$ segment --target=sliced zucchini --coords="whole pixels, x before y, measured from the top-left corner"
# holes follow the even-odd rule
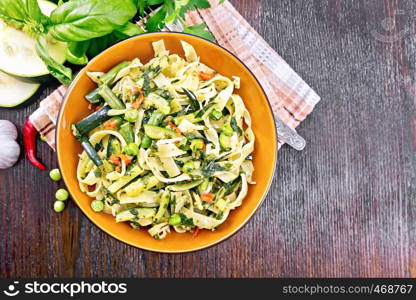
[[[177,137],[175,131],[170,129],[165,128],[147,124],[146,125],[145,123],[144,128],[146,135],[152,139],[166,139],[173,138]]]
[[[125,140],[127,144],[134,143],[134,131],[133,127],[130,123],[126,123],[122,125],[119,131],[120,131],[120,133],[123,137]]]
[[[149,175],[148,175],[134,182],[127,186],[124,190],[128,196],[132,197],[140,195],[143,191],[148,190],[156,186],[159,182],[159,181],[155,176]]]
[[[181,183],[172,185],[168,187],[170,190],[175,191],[186,191],[191,189],[195,187],[200,185],[203,181],[204,180],[195,180],[195,181],[187,183]]]
[[[85,136],[82,136],[78,138],[78,139],[81,144],[81,145],[89,157],[97,167],[98,167],[104,164],[103,163],[97,152],[90,142]]]
[[[221,133],[219,139],[220,144],[223,149],[225,150],[229,150],[231,147],[231,137],[226,135],[227,134]]]
[[[23,82],[15,78],[0,71],[0,107],[13,107],[18,105],[22,103],[31,97],[39,88],[41,84],[33,83]]]
[[[110,106],[105,106],[91,114],[76,124],[75,126],[78,131],[79,135],[84,135],[99,126],[111,117],[108,116],[108,111],[110,110]]]
[[[130,208],[132,209],[125,210],[120,212],[116,214],[116,222],[120,222],[129,221],[136,219],[147,219],[151,218],[156,215],[156,210],[153,208]]]
[[[183,120],[187,119],[186,120],[192,123],[197,123],[202,121],[202,119],[196,117],[196,113],[190,113],[192,114],[182,115],[174,118],[173,121],[177,127]]]
[[[23,80],[42,82],[51,77],[47,76],[49,72],[46,66],[38,56],[36,52],[34,39],[25,33],[10,26],[0,20],[0,70],[11,75],[16,76]],[[48,50],[52,57],[59,63],[65,63],[66,55],[67,44],[62,42],[57,41],[48,36]],[[41,10],[45,15],[49,16],[52,11],[57,7],[56,4],[43,0],[38,0],[39,5]]]
[[[109,139],[107,150],[107,158],[109,158],[114,154],[120,154],[122,151],[122,146],[120,142],[115,136],[111,135]]]
[[[129,175],[127,175],[123,176],[123,177],[112,184],[108,187],[108,191],[113,194],[115,193],[130,182],[131,181],[144,172],[144,170],[137,166],[136,166],[132,169],[131,170]]]
[[[170,106],[169,102],[162,97],[154,93],[150,93],[146,98],[144,102],[144,107],[147,109],[151,107],[154,107],[159,110],[164,114],[169,114],[171,109]]]

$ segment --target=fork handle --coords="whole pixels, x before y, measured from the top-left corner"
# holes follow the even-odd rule
[[[279,117],[275,115],[275,121],[278,138],[279,139],[284,142],[291,146],[293,148],[299,151],[303,150],[306,146],[306,142],[304,138],[298,134],[295,130],[291,128],[282,121]]]

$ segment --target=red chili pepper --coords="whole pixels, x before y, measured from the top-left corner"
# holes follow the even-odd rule
[[[38,133],[36,129],[30,120],[27,116],[24,126],[23,134],[23,138],[26,155],[30,163],[31,163],[36,167],[41,170],[45,170],[46,168],[43,164],[38,161],[35,155],[36,153],[36,138]]]
[[[211,193],[202,193],[200,199],[201,197],[201,200],[210,204],[214,203],[213,199],[215,198],[215,194]]]
[[[169,125],[171,129],[175,130],[177,137],[180,137],[181,136],[181,132],[180,130],[173,122],[169,121],[168,124]]]
[[[143,101],[144,97],[143,93],[141,89],[137,87],[133,87],[130,92],[131,99],[131,103],[132,107],[138,109],[141,105]]]
[[[198,73],[199,76],[202,80],[207,81],[215,77],[216,74],[214,73],[209,73],[201,71],[201,72]]]

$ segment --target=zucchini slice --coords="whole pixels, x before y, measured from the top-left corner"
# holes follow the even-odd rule
[[[34,83],[23,82],[19,80],[0,71],[0,107],[13,107],[18,105],[30,98],[39,88],[41,84]]]
[[[10,26],[0,20],[0,70],[11,75],[16,76],[20,79],[28,81],[42,82],[51,76],[47,76],[49,72],[46,66],[36,53],[35,43],[34,39],[25,33]],[[66,54],[67,44],[48,37],[48,48],[51,55],[57,62],[64,63],[66,59]],[[39,5],[41,10],[44,14],[49,16],[53,10],[57,7],[54,3],[43,0],[38,0]]]
[[[125,210],[120,212],[116,214],[116,222],[120,222],[129,221],[136,219],[146,219],[154,217],[157,211],[153,208],[130,208],[132,209]]]
[[[108,112],[111,108],[109,106],[105,106],[103,107],[97,111],[91,114],[82,120],[78,122],[75,126],[78,131],[80,135],[85,135],[85,134],[99,126],[106,121],[112,117],[108,116]]]
[[[229,150],[231,147],[231,137],[226,135],[223,133],[221,133],[219,139],[219,140],[221,147],[225,150]]]

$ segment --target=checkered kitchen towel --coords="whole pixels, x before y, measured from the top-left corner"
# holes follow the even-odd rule
[[[286,124],[293,128],[297,127],[307,116],[321,99],[299,76],[267,43],[247,22],[227,0],[221,5],[218,0],[210,0],[212,8],[190,12],[187,16],[187,24],[193,24],[206,23],[208,28],[216,39],[217,43],[228,49],[243,61],[259,80],[269,98],[274,114],[278,115]],[[62,86],[41,102],[40,107],[29,117],[37,130],[44,136],[51,147],[55,150],[55,127],[59,110],[66,88]],[[279,140],[279,147],[284,143]]]

